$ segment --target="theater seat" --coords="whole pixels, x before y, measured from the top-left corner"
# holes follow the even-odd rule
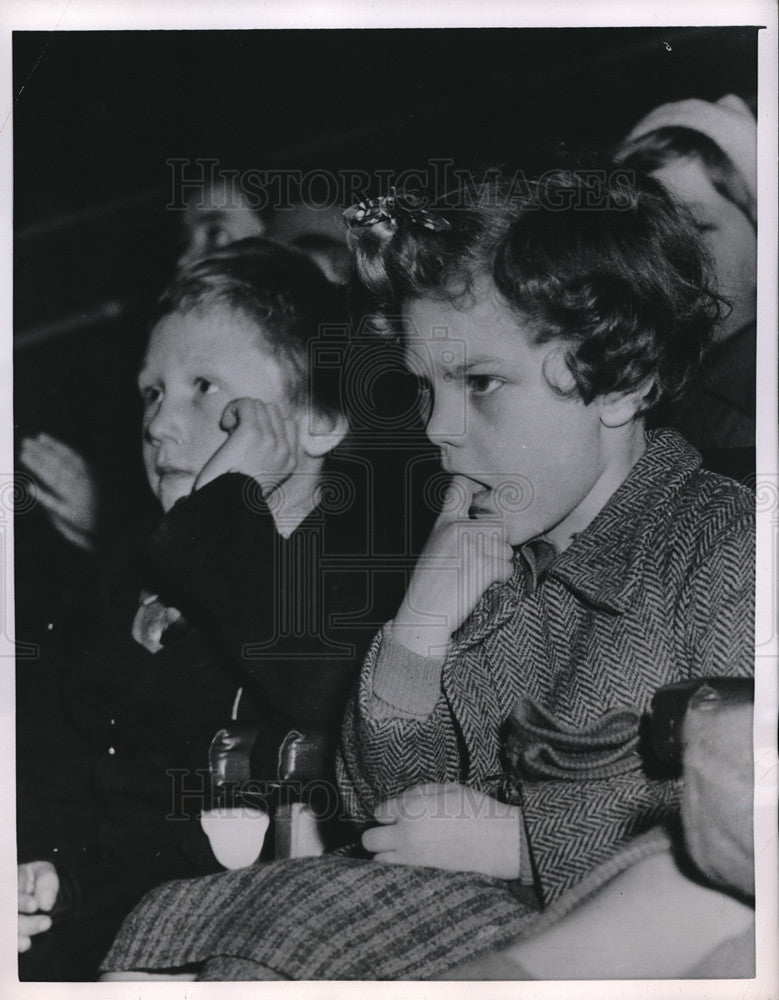
[[[264,857],[283,858],[317,856],[344,839],[345,829],[339,821],[338,799],[334,779],[334,737],[320,730],[294,728],[280,734],[261,729],[256,723],[230,721],[215,734],[209,749],[209,766],[215,811],[261,809],[269,814],[273,849],[264,851]]]

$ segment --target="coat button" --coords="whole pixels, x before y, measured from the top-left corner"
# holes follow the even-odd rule
[[[113,756],[116,752],[115,748],[112,746],[108,748],[108,754]]]

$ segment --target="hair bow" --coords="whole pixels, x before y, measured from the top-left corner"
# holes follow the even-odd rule
[[[451,228],[449,221],[442,217],[434,214],[425,208],[421,196],[404,192],[398,194],[394,188],[390,188],[390,194],[359,203],[347,209],[343,214],[346,224],[351,228],[370,226],[383,222],[389,222],[393,228],[396,228],[399,216],[403,216],[413,223],[431,231],[445,231]]]

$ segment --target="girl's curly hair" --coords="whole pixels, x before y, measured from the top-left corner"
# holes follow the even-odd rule
[[[580,396],[586,403],[605,393],[645,390],[642,408],[649,409],[663,397],[678,398],[696,372],[707,349],[723,302],[712,289],[711,264],[690,216],[651,177],[623,168],[577,169],[553,170],[531,178],[492,171],[481,182],[462,186],[422,212],[404,212],[401,194],[391,202],[401,207],[376,222],[355,225],[350,232],[359,282],[352,287],[352,311],[373,334],[403,338],[403,305],[410,299],[430,297],[466,307],[478,282],[489,279],[518,318],[531,329],[535,344],[560,339],[567,347],[565,357]]]

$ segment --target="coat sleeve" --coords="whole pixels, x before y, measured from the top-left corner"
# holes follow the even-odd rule
[[[733,520],[723,529],[715,525],[712,534],[693,564],[677,605],[678,627],[685,639],[687,676],[730,676],[751,677],[754,673],[755,639],[755,528],[753,512],[748,512]]]
[[[672,818],[678,808],[679,792],[678,782],[653,780],[637,771],[615,777],[577,781],[548,780],[521,783],[519,796],[536,886],[545,907],[575,885],[592,870],[641,833]]]
[[[434,677],[436,672],[440,675],[441,664],[420,663],[423,658],[399,656],[397,650],[387,650],[388,634],[386,628],[376,636],[369,650],[356,688],[347,706],[343,724],[341,745],[336,762],[340,792],[348,814],[355,822],[368,822],[377,804],[418,783],[460,781],[462,769],[457,729],[447,701]]]

